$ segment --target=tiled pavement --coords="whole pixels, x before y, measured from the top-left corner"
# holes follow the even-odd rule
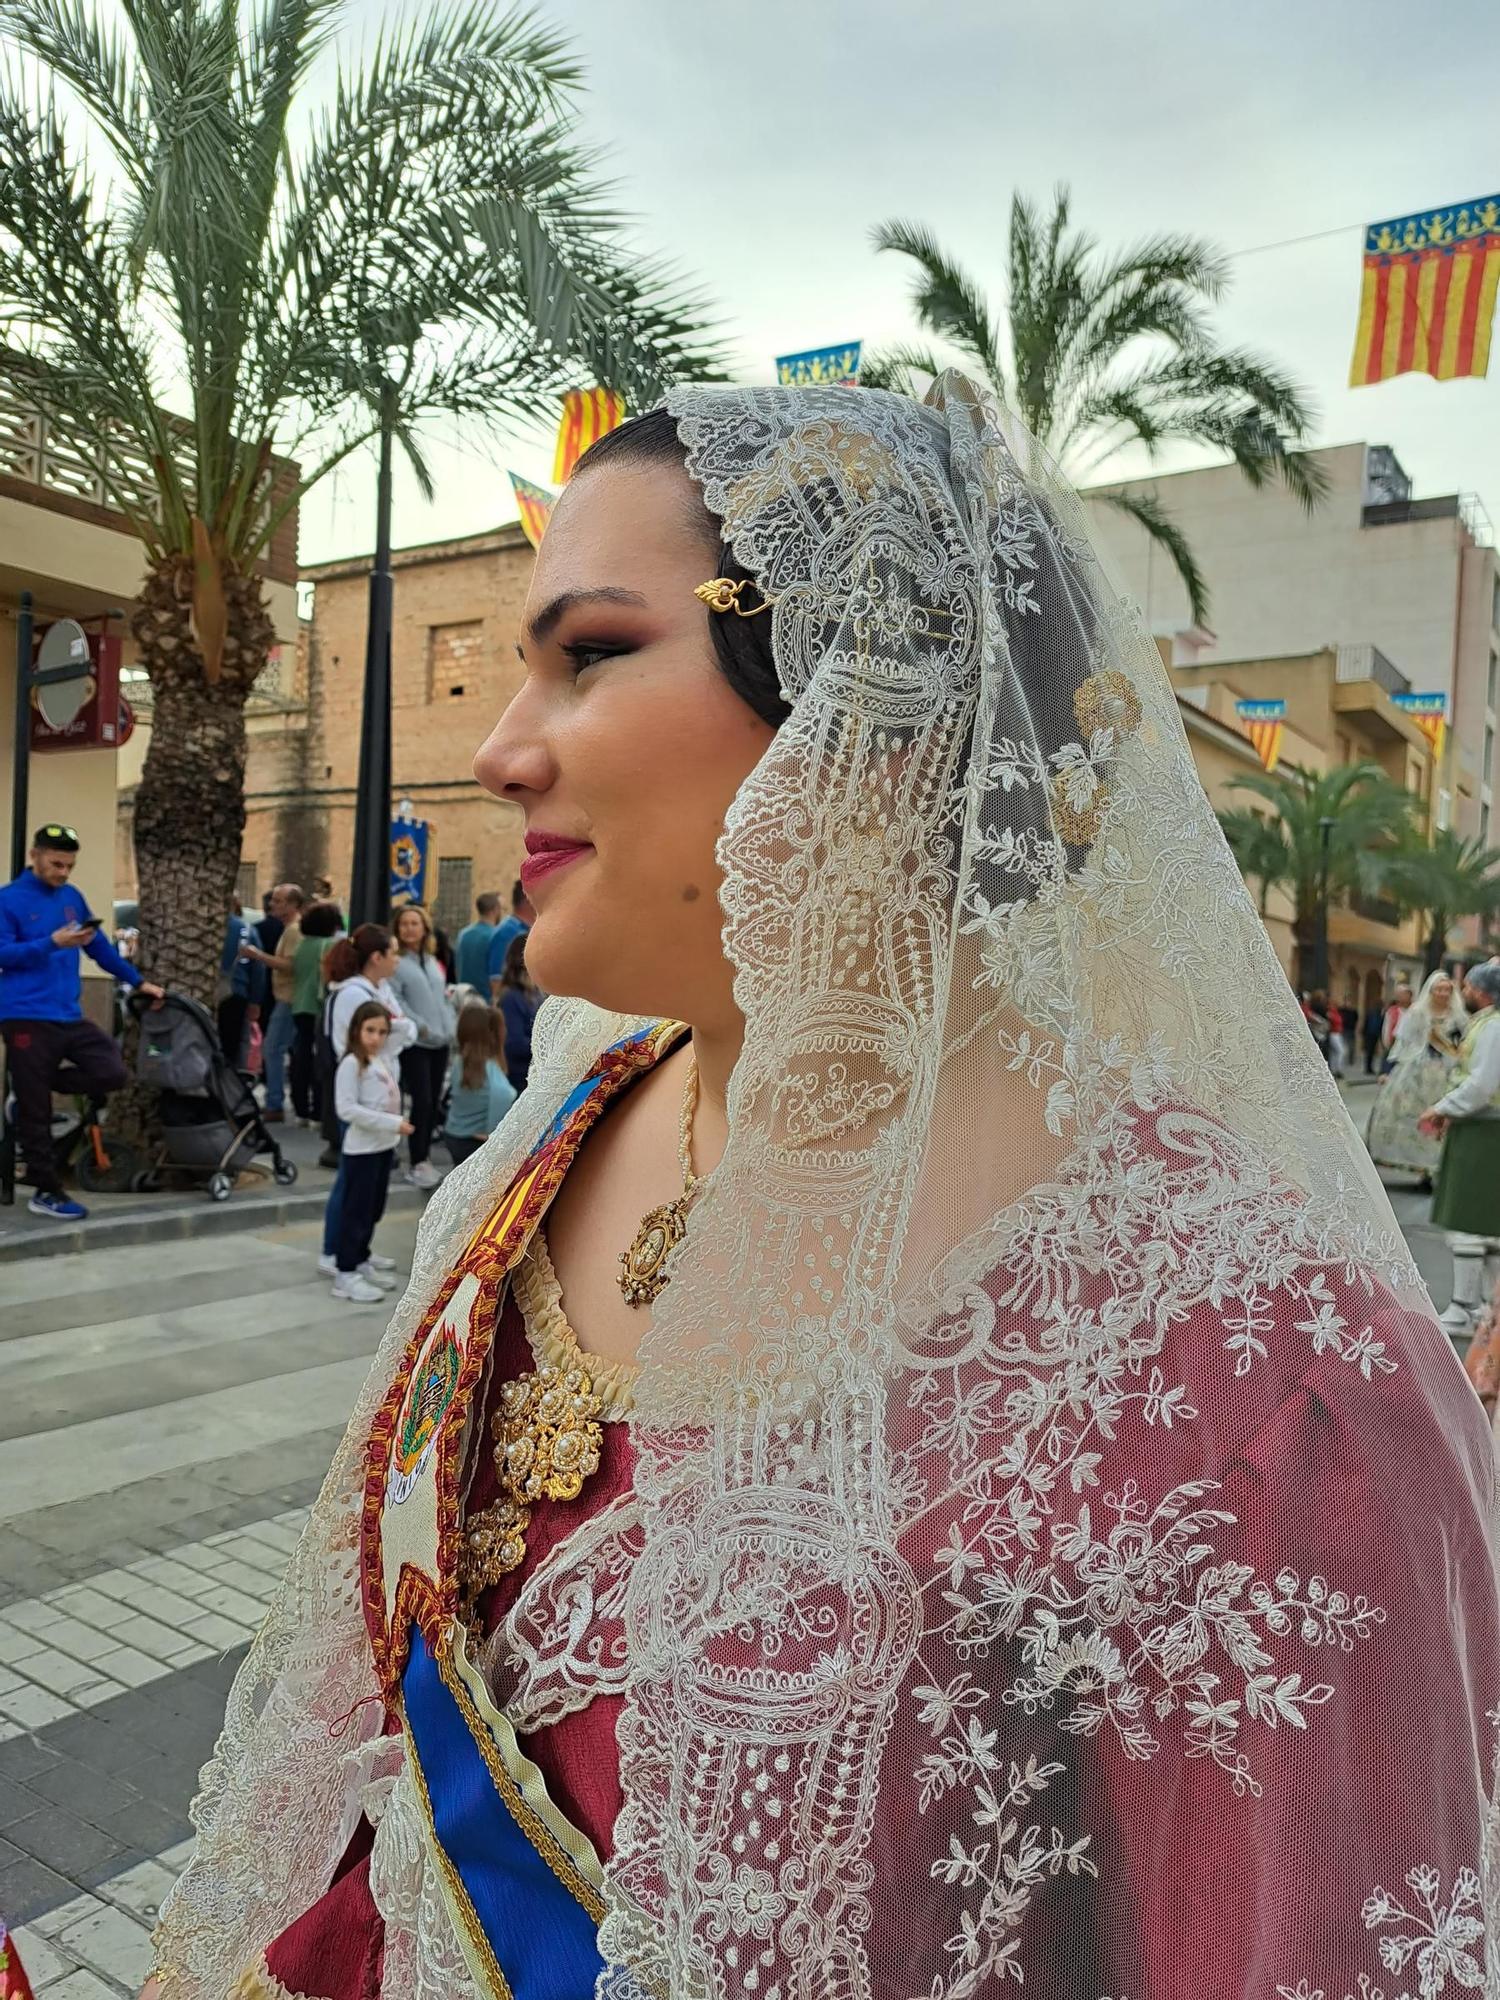
[[[89,2000],[135,1993],[146,1973],[154,1912],[189,1849],[188,1805],[217,1732],[228,1687],[319,1483],[386,1317],[381,1310],[335,1306],[315,1268],[317,1229],[301,1225],[0,1265],[0,1913],[12,1924],[38,2000]],[[417,1219],[407,1210],[383,1226],[382,1247],[405,1260]]]

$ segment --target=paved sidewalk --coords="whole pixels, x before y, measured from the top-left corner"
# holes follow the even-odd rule
[[[0,1208],[0,1264],[38,1257],[113,1250],[145,1242],[165,1245],[178,1238],[214,1235],[308,1221],[321,1214],[333,1176],[317,1163],[324,1143],[319,1132],[285,1125],[272,1128],[286,1156],[298,1167],[298,1180],[289,1187],[278,1186],[270,1176],[268,1157],[263,1156],[264,1173],[255,1171],[224,1202],[212,1202],[201,1185],[164,1189],[153,1194],[81,1195],[90,1215],[83,1224],[64,1224],[29,1211],[30,1188],[18,1186],[13,1206]],[[420,1210],[422,1193],[403,1183],[398,1174],[391,1184],[389,1208]]]
[[[149,1931],[158,1905],[190,1849],[187,1807],[218,1730],[228,1688],[321,1480],[387,1318],[386,1310],[335,1305],[316,1265],[319,1230],[307,1222],[86,1256],[0,1264],[0,1756],[0,1912],[13,1924],[38,2000],[93,2000],[136,1993],[149,1965]],[[417,1214],[408,1207],[382,1225],[380,1246],[406,1264]]]

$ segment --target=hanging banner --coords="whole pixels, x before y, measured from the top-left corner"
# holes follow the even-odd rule
[[[1286,703],[1284,699],[1237,700],[1236,712],[1242,726],[1254,745],[1266,771],[1273,771],[1279,759],[1282,741]]]
[[[389,849],[389,900],[393,909],[409,903],[426,903],[426,879],[431,827],[427,822],[397,818],[391,822]]]
[[[559,486],[565,483],[578,459],[593,443],[619,425],[625,414],[624,400],[617,392],[597,386],[568,392],[563,399],[563,416],[559,427],[553,473],[553,483]]]
[[[1363,281],[1355,347],[1350,374],[1351,387],[1372,384],[1408,372],[1425,372],[1439,380],[1486,375],[1497,286],[1500,281],[1500,194],[1463,204],[1372,224],[1365,231]]]
[[[547,489],[523,478],[513,472],[509,473],[521,525],[528,541],[534,549],[539,548],[556,496]]]
[[[1441,760],[1447,723],[1448,699],[1446,693],[1440,691],[1393,693],[1390,698],[1393,704],[1407,714],[1429,740],[1435,760]]]
[[[862,352],[862,341],[848,343],[775,357],[776,383],[784,387],[801,387],[838,385],[857,386]]]

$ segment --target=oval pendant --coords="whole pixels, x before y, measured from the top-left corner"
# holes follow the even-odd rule
[[[628,1305],[635,1306],[651,1303],[659,1295],[669,1281],[664,1269],[671,1252],[685,1235],[688,1202],[685,1197],[652,1210],[644,1217],[630,1246],[620,1257],[621,1274],[617,1282]]]

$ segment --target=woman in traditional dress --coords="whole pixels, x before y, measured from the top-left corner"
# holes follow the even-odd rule
[[[1393,1048],[1393,1068],[1381,1082],[1367,1128],[1367,1146],[1376,1165],[1408,1172],[1429,1183],[1441,1159],[1441,1143],[1419,1130],[1418,1121],[1444,1094],[1469,1017],[1452,976],[1439,970],[1428,977],[1415,1003],[1403,1014]]]
[[[1485,1980],[1491,1776],[1499,1686],[1491,1440],[1201,792],[1158,654],[1096,565],[1081,511],[1004,413],[952,376],[923,405],[871,391],[686,389],[593,449],[561,496],[539,554],[522,634],[526,679],[475,764],[484,785],[525,814],[533,971],[548,993],[529,1088],[491,1141],[433,1197],[412,1279],[289,1573],[240,1677],[197,1810],[199,1846],[157,1932],[164,2000],[494,2000],[911,2000],[1025,1991],[1052,2000],[1283,2000],[1473,1989]]]

